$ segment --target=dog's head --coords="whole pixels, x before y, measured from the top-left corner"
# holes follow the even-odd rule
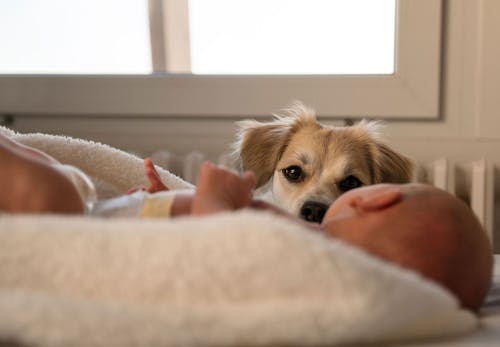
[[[286,210],[309,221],[320,222],[329,206],[338,196],[347,191],[361,186],[384,182],[397,183],[410,182],[413,174],[413,164],[411,160],[391,149],[378,138],[378,122],[362,121],[353,126],[345,127],[324,126],[317,122],[314,111],[298,103],[284,115],[277,115],[274,121],[263,123],[255,121],[244,121],[239,123],[238,140],[235,145],[236,153],[239,157],[242,170],[251,170],[256,174],[258,187],[270,181],[274,200]]]

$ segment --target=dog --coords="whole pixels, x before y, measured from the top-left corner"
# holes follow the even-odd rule
[[[395,151],[382,141],[379,136],[380,122],[362,120],[353,126],[337,127],[321,125],[317,120],[315,111],[298,102],[281,114],[275,115],[274,120],[266,123],[250,120],[237,122],[238,130],[237,139],[234,144],[234,154],[239,161],[240,169],[244,171],[249,170],[255,173],[260,193],[267,189],[271,194],[271,200],[289,212],[311,222],[320,223],[330,204],[343,193],[361,186],[379,183],[406,183],[413,179],[414,164],[411,159]]]

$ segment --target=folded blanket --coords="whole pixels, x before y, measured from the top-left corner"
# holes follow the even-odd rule
[[[0,126],[0,133],[19,142],[46,152],[62,163],[76,166],[90,176],[96,185],[100,197],[109,197],[124,193],[134,186],[147,185],[142,159],[121,150],[100,143],[67,137],[37,133],[29,134],[21,134]],[[159,173],[166,185],[171,188],[176,189],[192,188],[192,185],[160,167],[157,167]]]
[[[244,210],[199,218],[190,217],[167,220],[111,219],[58,216],[0,216],[0,340],[41,347],[72,346],[194,346],[330,345],[372,343],[450,336],[471,331],[477,326],[477,317],[459,308],[457,301],[448,291],[410,271],[405,270],[373,257],[358,249],[265,212]],[[16,135],[25,143],[41,148],[60,160],[77,166],[100,179],[105,179],[120,189],[135,184],[142,171],[142,161],[110,147],[80,140],[42,135]],[[164,178],[181,188],[189,185],[163,170]],[[115,172],[108,165],[127,169]]]
[[[2,217],[0,224],[0,336],[39,346],[179,346],[304,345],[370,342],[449,335],[470,330],[477,324],[474,316],[458,308],[456,300],[446,291],[414,274],[377,260],[350,246],[308,231],[288,221],[263,213],[243,211],[235,214],[223,214],[201,219],[190,218],[165,221],[119,219],[111,221],[85,218],[52,217]]]

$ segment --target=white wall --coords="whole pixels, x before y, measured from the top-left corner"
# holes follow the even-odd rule
[[[500,164],[500,157],[497,153],[500,148],[500,118],[497,114],[500,110],[500,100],[497,96],[497,87],[500,82],[500,48],[498,44],[500,25],[498,18],[500,11],[500,2],[495,0],[464,1],[452,0],[447,3],[445,21],[442,98],[442,118],[439,122],[391,123],[387,131],[392,140],[403,149],[422,159],[430,159],[440,152],[458,160],[471,158],[483,155],[492,161]]]

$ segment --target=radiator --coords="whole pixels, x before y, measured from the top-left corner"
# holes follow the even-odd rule
[[[495,224],[495,214],[500,215],[500,206],[495,206],[495,168],[484,159],[468,162],[454,162],[444,157],[427,163],[419,163],[416,175],[416,181],[431,184],[445,190],[458,197],[468,204],[476,215],[483,226],[495,250],[500,250],[500,238],[495,239],[495,229],[499,229]],[[236,165],[229,154],[222,154],[216,157],[211,157],[199,151],[191,152],[181,156],[165,151],[156,151],[150,156],[156,164],[172,172],[187,181],[195,184],[201,163],[205,160],[210,160],[229,169],[236,169]]]
[[[496,250],[500,245],[495,238],[496,230],[495,219],[495,215],[500,213],[500,206],[495,206],[495,175],[494,166],[483,159],[467,162],[454,162],[445,158],[440,158],[428,164],[421,164],[418,169],[416,180],[422,182],[432,184],[437,187],[445,190],[458,197],[467,203],[476,215],[483,226],[492,244]],[[498,212],[495,213],[496,208]]]

